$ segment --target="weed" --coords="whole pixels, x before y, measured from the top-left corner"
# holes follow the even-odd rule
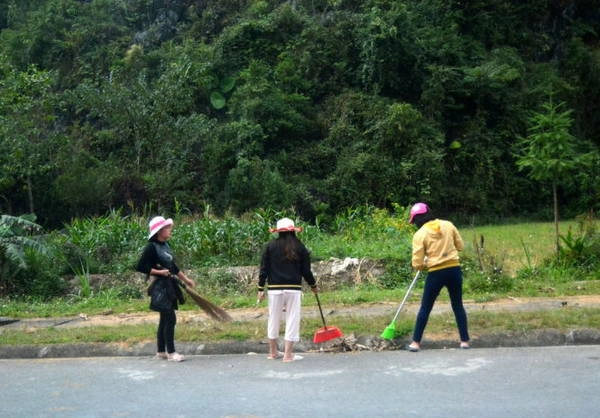
[[[498,274],[490,275],[486,275],[481,273],[477,273],[469,276],[466,282],[468,287],[469,292],[476,293],[506,292],[512,290],[514,285],[513,279],[505,275]]]
[[[470,292],[475,293],[482,293],[505,292],[510,291],[513,287],[513,279],[503,272],[503,258],[486,249],[484,245],[485,241],[484,236],[480,235],[479,240],[473,239],[473,245],[475,257],[466,256],[462,258],[463,268],[465,275],[465,282]]]
[[[78,280],[80,286],[79,295],[84,298],[88,298],[92,295],[92,291],[90,283],[90,278],[89,267],[83,264],[83,260],[80,267],[74,269],[75,275]]]
[[[578,219],[577,229],[574,233],[573,227],[569,227],[567,234],[560,236],[561,244],[559,254],[558,263],[562,265],[577,266],[589,269],[595,269],[600,262],[600,235],[597,230],[593,215],[589,214]]]
[[[405,285],[411,281],[412,268],[409,261],[403,260],[398,260],[393,259],[384,261],[385,269],[385,273],[378,278],[378,281],[384,289],[398,288],[401,285]]]

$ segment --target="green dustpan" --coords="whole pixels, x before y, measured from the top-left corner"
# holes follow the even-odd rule
[[[384,330],[381,335],[381,338],[388,340],[394,339],[397,335],[396,328],[396,320],[398,316],[410,294],[414,286],[420,275],[420,271],[417,272],[408,289],[405,296],[396,313],[392,321]]]

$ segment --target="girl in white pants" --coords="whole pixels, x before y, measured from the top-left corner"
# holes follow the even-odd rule
[[[280,236],[267,244],[262,256],[259,276],[258,301],[263,300],[265,288],[268,292],[269,315],[267,332],[269,341],[269,352],[268,359],[275,359],[279,357],[277,344],[281,319],[285,316],[285,344],[283,361],[288,362],[301,359],[301,357],[293,354],[294,343],[300,340],[301,299],[302,295],[302,279],[304,278],[314,293],[318,292],[315,279],[312,273],[310,265],[310,255],[307,249],[296,236],[295,232],[303,229],[295,227],[292,220],[285,218],[277,221],[277,228],[270,229],[271,232],[278,232]]]
[[[285,315],[285,341],[298,342],[300,338],[299,337],[301,310],[301,304],[302,292],[297,290],[268,290],[269,317],[268,322],[268,338],[271,340],[277,340],[279,336],[280,322]]]

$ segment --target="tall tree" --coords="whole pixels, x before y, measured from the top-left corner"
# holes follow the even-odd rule
[[[555,231],[556,253],[558,257],[560,248],[559,239],[559,225],[558,186],[565,183],[574,172],[590,163],[590,155],[579,152],[576,138],[569,132],[573,123],[572,110],[563,110],[565,103],[561,102],[555,105],[551,99],[542,105],[542,111],[534,113],[529,119],[528,135],[520,140],[520,152],[517,158],[517,165],[522,170],[526,170],[531,179],[544,182],[549,182],[552,188]]]
[[[53,135],[53,118],[51,98],[52,74],[48,72],[39,70],[32,66],[26,71],[20,71],[5,65],[0,70],[4,77],[0,81],[0,166],[2,170],[0,176],[0,186],[9,187],[23,187],[27,192],[28,209],[30,213],[35,213],[34,194],[34,185],[36,178],[45,174],[50,170],[52,163],[50,148]],[[7,191],[0,189],[0,194]]]

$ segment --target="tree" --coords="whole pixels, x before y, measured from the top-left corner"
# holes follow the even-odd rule
[[[4,173],[0,175],[0,193],[5,192],[3,188],[24,186],[27,193],[28,208],[30,213],[35,213],[34,196],[34,186],[35,180],[49,172],[52,166],[51,151],[52,139],[54,138],[51,88],[53,80],[51,73],[39,70],[33,66],[23,73],[5,64],[0,69],[0,74],[3,78],[0,82],[0,167]],[[3,61],[5,57],[0,56]]]
[[[558,257],[560,248],[559,237],[558,185],[565,183],[571,174],[589,164],[591,154],[584,154],[578,151],[576,139],[570,132],[573,121],[571,115],[573,110],[562,110],[565,105],[564,101],[555,105],[551,99],[542,105],[542,111],[534,113],[529,119],[528,136],[519,140],[520,152],[517,158],[517,165],[520,170],[526,170],[530,178],[537,181],[549,182],[552,186],[554,219],[556,236],[556,252]]]

